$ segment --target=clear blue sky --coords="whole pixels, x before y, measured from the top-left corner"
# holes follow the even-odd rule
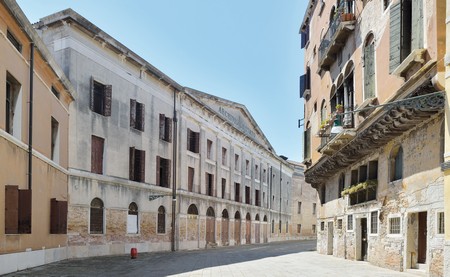
[[[298,79],[303,72],[303,51],[300,47],[299,29],[308,1],[304,0],[137,0],[129,1],[107,0],[16,0],[32,23],[36,22],[42,17],[70,7],[155,66],[183,86],[191,87],[245,105],[279,155],[284,155],[295,161],[302,161],[302,130],[297,128],[297,120],[303,117],[303,104],[299,97]]]

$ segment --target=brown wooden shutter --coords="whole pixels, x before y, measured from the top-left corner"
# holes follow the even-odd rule
[[[165,139],[165,116],[164,114],[160,114],[159,117],[159,138],[163,140]]]
[[[156,185],[160,186],[161,182],[159,181],[161,180],[160,171],[161,170],[160,167],[161,159],[158,155],[156,158]]]
[[[18,186],[6,185],[5,188],[5,234],[18,234],[18,219],[19,199],[19,195]]]
[[[192,133],[193,132],[189,129],[187,129],[187,150],[191,151],[191,143],[192,137],[191,139]]]
[[[52,198],[51,201],[51,206],[50,227],[50,233],[53,234],[66,234],[67,232],[67,201],[57,201],[56,198]]]
[[[130,125],[132,128],[136,128],[136,100],[132,99],[130,99]]]
[[[139,181],[141,182],[145,182],[145,151],[142,150],[138,152],[139,154]]]
[[[104,94],[105,99],[104,106],[105,104],[104,111],[104,116],[111,116],[112,97],[112,85],[105,85],[104,88],[105,89]]]
[[[194,133],[195,143],[195,151],[193,152],[198,153],[199,153],[199,142],[200,134],[201,133],[198,132]]]
[[[166,117],[166,137],[168,142],[172,142],[172,119],[168,117]]]
[[[92,76],[90,79],[90,108],[93,112],[94,110],[94,79]]]
[[[400,64],[401,62],[401,4],[399,3],[395,4],[392,4],[390,10],[390,46],[389,69],[391,74]]]
[[[144,132],[145,124],[145,105],[141,103],[142,104],[138,105],[139,112],[140,118],[139,117],[140,123],[139,129]]]
[[[171,164],[170,160],[167,159],[166,162],[166,171],[165,175],[166,179],[166,187],[170,188],[171,186],[170,187],[171,181]]]
[[[134,170],[135,166],[135,149],[134,147],[130,147],[129,152],[129,178],[130,180],[134,180],[135,178],[135,174]]]
[[[104,139],[96,136],[92,136],[91,147],[91,172],[99,174],[103,174],[103,157],[104,143]]]
[[[32,195],[31,190],[19,190],[19,233],[26,234],[31,233],[31,213]]]

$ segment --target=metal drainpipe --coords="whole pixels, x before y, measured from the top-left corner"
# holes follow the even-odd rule
[[[176,191],[177,187],[176,183],[177,177],[176,175],[177,171],[177,145],[177,124],[176,99],[176,94],[177,90],[175,88],[173,93],[174,97],[173,122],[173,174],[172,199],[172,223],[171,246],[171,251],[175,251],[175,242],[176,222]]]
[[[279,231],[281,235],[281,228],[282,230],[281,223],[281,217],[282,201],[282,162],[280,162],[280,203],[279,220]]]
[[[30,42],[30,68],[29,101],[29,112],[28,145],[28,189],[31,190],[32,188],[32,149],[33,151],[32,145],[32,141],[33,119],[33,89],[34,67],[34,42]]]

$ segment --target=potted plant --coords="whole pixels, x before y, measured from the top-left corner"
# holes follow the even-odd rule
[[[344,106],[341,104],[337,104],[336,107],[337,112],[339,113],[343,113],[344,111]]]

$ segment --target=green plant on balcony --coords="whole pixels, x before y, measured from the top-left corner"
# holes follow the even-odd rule
[[[344,111],[344,106],[342,104],[338,104],[337,103],[336,108],[337,113],[343,113]]]
[[[342,198],[343,196],[353,194],[363,190],[370,189],[371,189],[377,186],[378,182],[376,179],[374,180],[367,180],[365,181],[344,189],[341,193]]]

